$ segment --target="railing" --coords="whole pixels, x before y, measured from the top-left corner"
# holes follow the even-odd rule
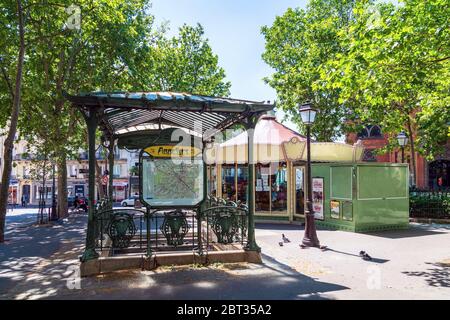
[[[410,216],[416,218],[437,218],[450,219],[450,189],[434,190],[428,190],[410,189]]]
[[[103,204],[99,205],[96,215],[97,233],[97,247],[101,252],[105,252],[109,255],[134,254],[161,254],[175,251],[196,252],[200,254],[204,254],[210,251],[230,250],[242,248],[247,244],[248,216],[248,210],[245,206],[215,198],[208,198],[203,208],[196,210],[166,209],[149,211],[145,209],[113,209]]]

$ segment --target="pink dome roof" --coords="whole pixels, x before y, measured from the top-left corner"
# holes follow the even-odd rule
[[[284,142],[290,141],[293,137],[297,137],[301,141],[306,141],[306,137],[290,129],[277,121],[275,117],[276,116],[266,115],[261,117],[256,125],[255,129],[254,138],[254,144],[263,144],[280,145]],[[226,146],[241,145],[247,144],[248,138],[247,131],[246,131],[233,138],[222,143],[221,146],[226,147]]]

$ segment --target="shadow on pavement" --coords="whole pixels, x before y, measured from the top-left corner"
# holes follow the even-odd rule
[[[17,223],[16,228],[10,219],[7,235],[8,241],[0,245],[0,299],[9,299],[14,298],[23,299],[44,297],[54,292],[58,286],[65,285],[69,265],[77,263],[77,258],[81,251],[85,234],[86,216],[79,219],[71,219],[65,222],[61,221],[55,222],[50,225],[39,225],[28,223]]]
[[[427,262],[426,264],[433,266],[425,271],[405,271],[401,273],[405,274],[409,276],[422,277],[426,281],[428,285],[435,287],[441,287],[450,288],[450,265],[441,263],[433,263]]]
[[[329,247],[326,247],[326,249],[321,250],[325,252],[328,251],[330,251],[341,254],[351,256],[358,257],[356,258],[362,259],[362,257],[360,255],[346,252],[333,249]],[[385,263],[391,260],[376,258],[371,256],[371,260],[365,260],[368,262],[381,263]]]
[[[417,226],[411,225],[409,229],[401,230],[392,230],[372,232],[367,232],[363,233],[371,236],[382,237],[392,239],[396,239],[416,237],[435,235],[443,234],[447,232],[442,232],[434,230],[430,227],[426,226]]]
[[[180,270],[158,271],[145,271],[135,270],[108,274],[90,278],[83,278],[81,284],[83,290],[75,290],[71,293],[50,297],[54,299],[141,299],[164,300],[170,299],[175,300],[186,299],[191,300],[204,299],[208,300],[237,299],[275,300],[284,299],[328,299],[322,295],[328,292],[347,289],[349,288],[331,283],[321,282],[300,273],[268,256],[264,256],[264,263],[260,265],[256,264],[226,264],[218,266],[212,265],[206,267],[194,268],[186,267]]]

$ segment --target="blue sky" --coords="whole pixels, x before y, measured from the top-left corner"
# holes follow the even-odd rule
[[[271,25],[277,15],[281,15],[290,7],[305,7],[308,0],[177,0],[154,0],[151,11],[155,16],[157,25],[165,21],[170,21],[170,35],[176,34],[178,28],[185,23],[192,25],[199,23],[204,27],[206,36],[213,50],[219,57],[219,64],[226,70],[227,80],[231,81],[231,97],[260,101],[265,100],[275,101],[276,97],[275,91],[263,82],[262,78],[269,75],[273,72],[271,68],[265,64],[261,57],[264,50],[264,39],[260,32],[261,26],[266,25]],[[288,121],[284,123],[295,130],[295,125]],[[283,118],[283,113],[276,113],[279,119]]]

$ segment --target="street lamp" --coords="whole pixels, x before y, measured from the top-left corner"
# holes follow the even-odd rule
[[[312,247],[320,247],[320,244],[317,235],[316,231],[314,213],[312,203],[312,189],[311,166],[310,139],[310,126],[314,123],[317,112],[316,110],[312,108],[310,103],[305,103],[299,106],[299,110],[302,121],[305,124],[307,132],[307,181],[307,207],[305,211],[305,232],[304,237],[302,241],[301,248]]]
[[[402,132],[397,135],[398,144],[400,145],[401,149],[401,162],[404,163],[404,148],[406,145],[408,141],[408,139],[407,135],[403,132]]]

